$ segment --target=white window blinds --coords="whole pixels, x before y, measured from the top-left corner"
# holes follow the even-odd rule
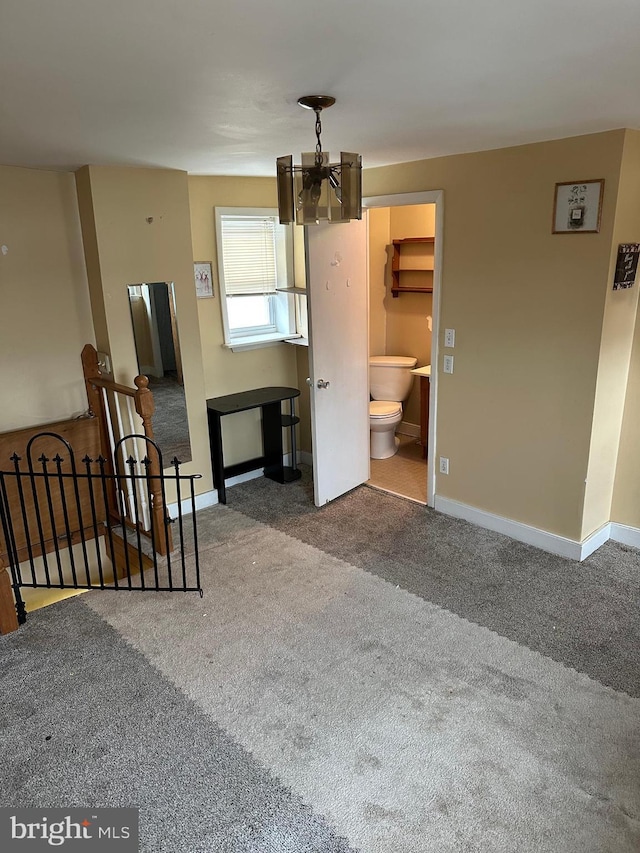
[[[267,217],[222,215],[220,219],[225,290],[227,296],[271,293],[275,292],[277,281],[276,254],[276,217]]]

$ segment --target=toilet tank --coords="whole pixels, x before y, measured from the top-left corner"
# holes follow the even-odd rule
[[[410,394],[414,377],[410,371],[416,366],[417,358],[400,356],[371,356],[369,361],[370,395],[375,400],[383,400],[404,402]]]

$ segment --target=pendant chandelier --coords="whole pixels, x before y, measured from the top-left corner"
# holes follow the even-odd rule
[[[339,163],[330,164],[328,152],[322,152],[320,112],[336,103],[334,97],[321,95],[304,96],[297,101],[299,105],[316,113],[315,129],[317,142],[315,152],[301,154],[301,166],[294,165],[292,155],[277,158],[277,176],[279,219],[282,224],[295,223],[299,225],[317,224],[322,220],[333,222],[343,222],[362,218],[362,159],[360,154],[341,152]]]

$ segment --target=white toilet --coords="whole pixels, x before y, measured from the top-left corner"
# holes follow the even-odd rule
[[[395,429],[402,419],[402,404],[410,394],[414,378],[410,371],[416,366],[417,359],[413,357],[393,356],[371,356],[369,360],[370,392],[372,399],[369,406],[370,418],[370,458],[381,459],[392,457],[397,451],[399,441],[395,436]]]

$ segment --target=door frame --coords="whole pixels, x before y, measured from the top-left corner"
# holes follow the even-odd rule
[[[443,232],[444,216],[444,190],[434,190],[432,191],[392,194],[377,196],[369,196],[362,199],[363,208],[375,208],[425,204],[435,204],[435,230],[432,320],[431,357],[432,372],[430,381],[429,422],[427,456],[429,463],[427,467],[427,506],[435,507],[436,487],[436,436],[439,342],[440,311],[441,297]]]

